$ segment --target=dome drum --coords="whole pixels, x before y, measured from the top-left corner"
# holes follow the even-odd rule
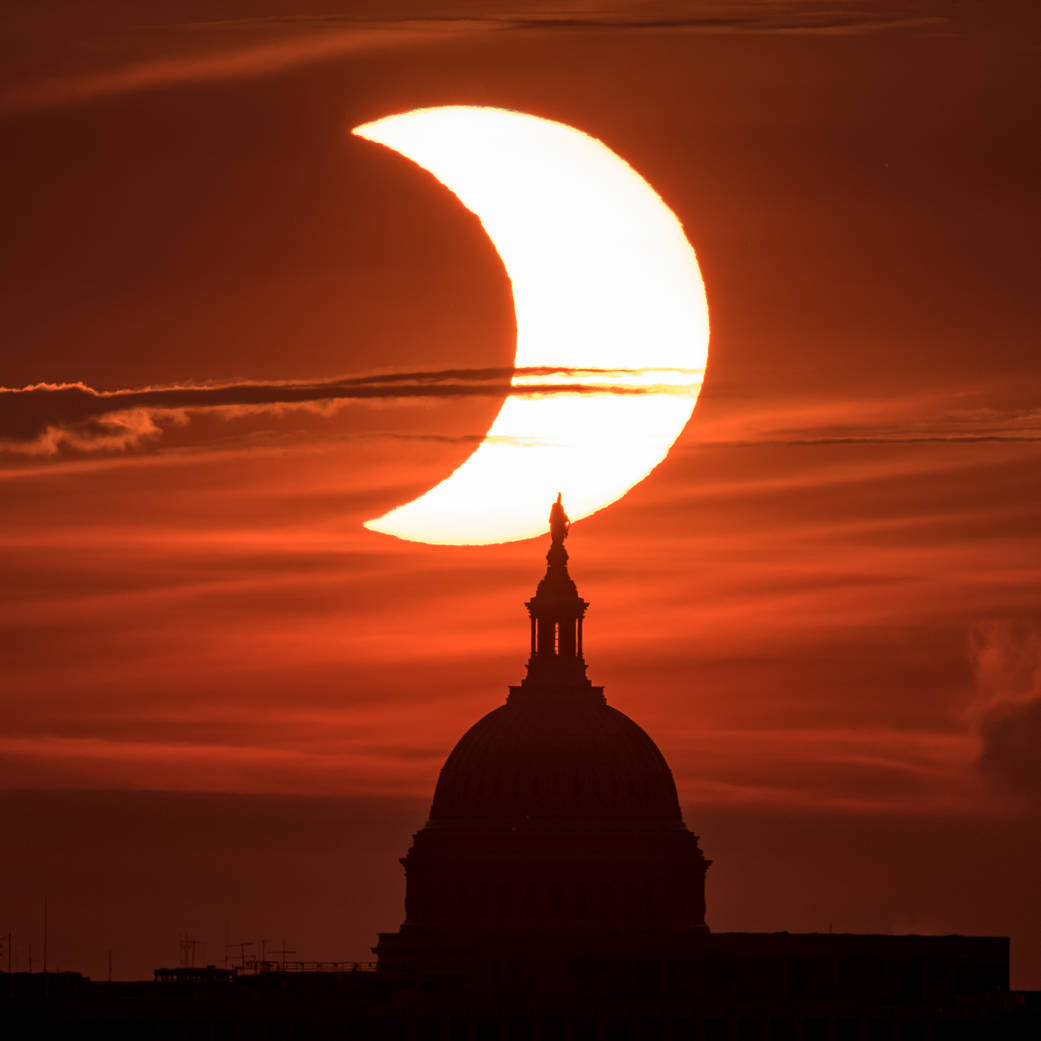
[[[586,832],[567,843],[541,829],[525,829],[483,842],[471,835],[461,840],[451,829],[423,829],[404,861],[407,875],[406,928],[436,926],[478,932],[489,926],[546,932],[582,926],[615,929],[627,925],[686,930],[704,929],[703,887],[693,883],[703,878],[707,865],[693,833],[681,827],[649,833],[641,830]]]

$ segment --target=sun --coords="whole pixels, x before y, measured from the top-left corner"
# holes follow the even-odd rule
[[[562,490],[572,519],[580,519],[619,499],[663,460],[692,415],[706,366],[709,331],[707,299],[696,257],[678,218],[640,175],[603,143],[573,127],[523,113],[491,108],[453,106],[416,110],[356,127],[352,133],[395,150],[431,173],[475,213],[501,257],[512,284],[517,330],[516,367],[561,369],[553,375],[514,374],[513,386],[529,393],[508,396],[479,448],[455,472],[422,496],[366,523],[370,529],[410,540],[440,544],[492,544],[538,536],[546,531],[546,505]],[[598,389],[555,393],[554,387],[584,383]],[[529,396],[533,386],[546,395]]]

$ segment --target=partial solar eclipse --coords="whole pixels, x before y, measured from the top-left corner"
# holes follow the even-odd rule
[[[542,377],[518,372],[511,382],[518,387],[546,386],[546,396],[508,396],[481,445],[452,475],[418,498],[365,523],[368,528],[403,539],[436,544],[494,544],[544,535],[548,505],[561,490],[571,519],[579,520],[619,499],[663,460],[693,413],[707,359],[709,324],[705,290],[695,255],[676,216],[642,177],[600,141],[564,124],[517,112],[490,108],[455,106],[415,110],[358,126],[352,133],[398,152],[432,174],[478,217],[502,260],[512,284],[517,330],[515,367],[595,371],[585,381],[605,389],[598,393],[552,393],[553,384],[575,384],[574,372]]]

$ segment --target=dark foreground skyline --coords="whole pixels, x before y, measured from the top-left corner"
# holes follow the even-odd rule
[[[546,571],[528,601],[529,651],[524,673],[502,704],[468,727],[443,763],[426,822],[399,862],[406,876],[405,916],[398,929],[379,932],[374,964],[307,963],[287,946],[249,958],[242,940],[233,968],[198,963],[199,938],[181,937],[182,966],[156,968],[153,980],[96,982],[78,973],[0,974],[0,1010],[13,1029],[122,1038],[153,1036],[350,1037],[366,1041],[791,1041],[934,1041],[973,1036],[1022,1041],[1037,1036],[1041,991],[1010,991],[1008,937],[711,931],[706,924],[705,877],[712,864],[683,818],[671,769],[652,738],[636,722],[610,705],[603,686],[590,682],[584,650],[585,601],[568,569],[568,518],[559,494],[550,512]]]
[[[4,163],[0,387],[75,380],[102,391],[233,381],[328,381],[364,375],[509,367],[514,334],[508,283],[480,227],[444,190],[405,162],[347,134],[352,125],[424,104],[497,104],[560,120],[597,136],[642,172],[684,223],[704,272],[713,327],[708,374],[695,417],[663,465],[614,507],[583,522],[581,572],[595,680],[655,737],[673,768],[685,819],[704,838],[712,929],[1009,934],[1014,986],[1041,983],[1041,901],[1037,901],[1041,618],[1037,269],[1037,12],[1032,4],[719,4],[694,16],[682,5],[355,7],[165,1],[128,16],[122,4],[54,2],[3,14],[10,54],[0,78]],[[467,456],[500,405],[493,394],[438,404],[147,414],[97,444],[53,445],[0,437],[0,786],[0,932],[41,950],[43,897],[49,898],[51,964],[102,976],[139,977],[176,958],[179,933],[207,940],[206,959],[221,964],[225,943],[268,937],[314,959],[365,960],[373,936],[399,917],[401,882],[389,868],[424,817],[436,771],[464,725],[496,705],[523,660],[515,638],[534,573],[530,543],[464,551],[399,543],[363,530],[360,523],[434,484]]]

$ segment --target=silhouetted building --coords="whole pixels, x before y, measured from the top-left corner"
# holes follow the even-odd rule
[[[265,962],[246,972],[214,969],[157,969],[154,982],[96,984],[77,974],[0,976],[0,1021],[18,1036],[133,1038],[345,1038],[351,1041],[936,1041],[1041,1037],[1041,993],[1009,991],[1009,940],[1001,937],[714,933],[706,927],[704,885],[708,862],[682,819],[671,771],[649,735],[610,705],[587,677],[583,651],[584,602],[567,571],[567,517],[559,501],[553,506],[546,574],[528,604],[531,628],[527,675],[501,706],[472,726],[449,755],[438,781],[429,818],[402,862],[406,870],[406,918],[398,932],[379,934],[377,971],[278,971]]]
[[[671,772],[656,744],[636,723],[606,703],[602,687],[591,685],[583,655],[583,619],[587,608],[567,570],[566,518],[555,525],[545,574],[527,607],[530,618],[530,654],[524,681],[510,688],[506,703],[477,722],[459,741],[440,773],[428,821],[403,860],[407,878],[406,919],[399,933],[381,933],[376,951],[381,970],[431,972],[504,970],[515,977],[517,962],[538,960],[543,973],[558,971],[588,952],[620,956],[685,948],[706,929],[704,886],[708,863],[683,821]]]

